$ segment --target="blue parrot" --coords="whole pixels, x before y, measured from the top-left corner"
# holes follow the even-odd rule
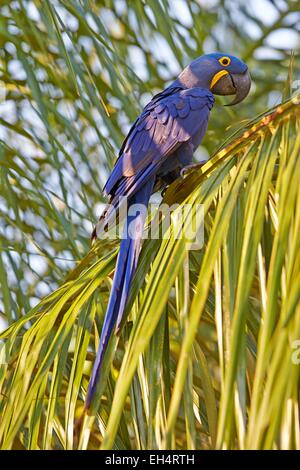
[[[121,198],[126,198],[128,207],[127,221],[120,245],[111,292],[104,321],[98,350],[89,386],[85,409],[88,409],[95,393],[104,356],[111,334],[119,329],[125,308],[133,275],[136,269],[141,245],[142,232],[147,211],[138,211],[133,215],[128,211],[133,204],[140,204],[147,208],[152,191],[165,187],[180,175],[183,168],[191,165],[194,152],[203,138],[207,128],[210,111],[214,103],[214,95],[236,95],[231,105],[238,103],[246,97],[250,89],[251,81],[247,65],[239,59],[231,55],[222,53],[212,53],[199,57],[184,69],[175,81],[163,91],[153,97],[133,124],[121,148],[114,168],[103,190],[110,198],[109,209],[104,212],[93,232],[92,239],[100,235],[110,217],[112,210],[119,211]]]

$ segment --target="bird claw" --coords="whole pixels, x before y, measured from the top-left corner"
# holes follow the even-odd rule
[[[161,192],[161,197],[163,198],[164,197],[166,192],[168,188],[168,186],[164,188]]]
[[[188,167],[183,167],[180,171],[180,177],[183,179],[184,178],[186,173],[187,173],[188,169]]]
[[[202,167],[206,162],[207,161],[202,161],[200,162],[188,165],[184,167],[180,170],[180,177],[183,178],[185,177],[188,172],[194,169],[197,169]]]

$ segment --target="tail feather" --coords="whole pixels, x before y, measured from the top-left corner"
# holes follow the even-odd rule
[[[102,330],[99,347],[93,369],[91,380],[89,386],[85,408],[88,409],[95,393],[97,386],[104,356],[110,337],[114,328],[118,329],[120,325],[124,312],[129,292],[130,284],[134,273],[136,269],[140,250],[143,228],[147,212],[146,210],[154,184],[154,179],[150,179],[130,200],[128,206],[128,214],[126,224],[124,230],[124,235],[120,245],[120,250],[118,255],[112,287]],[[133,210],[131,215],[131,210],[134,204],[141,204],[141,210],[136,212]]]

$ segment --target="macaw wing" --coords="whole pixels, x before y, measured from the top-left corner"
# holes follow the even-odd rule
[[[214,97],[210,91],[202,88],[182,89],[176,88],[168,93],[164,92],[157,96],[148,104],[135,122],[123,144],[116,164],[104,188],[106,193],[114,196],[130,196],[138,190],[146,179],[155,173],[168,156],[174,152],[181,144],[190,140],[202,127],[206,127],[210,111],[214,101]]]

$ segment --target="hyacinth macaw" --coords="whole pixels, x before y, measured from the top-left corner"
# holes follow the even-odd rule
[[[231,105],[241,102],[249,92],[251,81],[247,65],[239,59],[231,55],[222,53],[214,53],[201,56],[185,68],[176,80],[163,91],[153,97],[133,124],[121,148],[114,168],[103,190],[110,198],[110,208],[104,212],[93,233],[93,239],[100,235],[113,209],[119,210],[120,198],[127,197],[127,207],[137,203],[147,207],[152,192],[167,185],[179,176],[182,169],[191,164],[194,151],[200,143],[206,131],[210,112],[214,102],[214,95],[236,95]],[[102,330],[100,342],[88,391],[85,409],[88,409],[95,393],[106,348],[113,330],[118,331],[126,305],[131,281],[136,269],[140,250],[142,232],[147,211],[140,211],[133,215],[128,215],[124,234],[122,238],[109,300]],[[132,231],[128,231],[129,226],[135,230],[135,236],[131,237]]]

